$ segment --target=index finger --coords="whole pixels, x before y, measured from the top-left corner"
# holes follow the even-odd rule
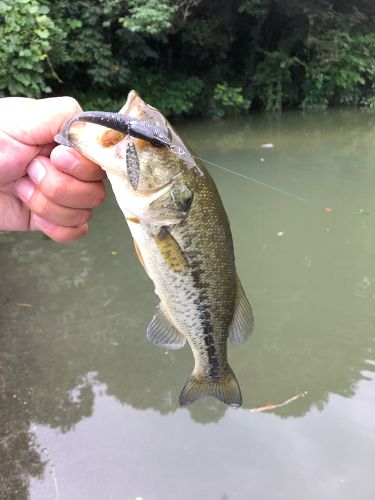
[[[80,180],[87,181],[96,181],[105,179],[106,175],[104,171],[101,167],[83,156],[80,153],[73,149],[60,145],[55,147],[51,153],[50,158],[56,168],[75,177]]]
[[[8,97],[0,99],[0,127],[6,134],[22,144],[32,146],[40,146],[51,143],[54,139],[54,137],[68,118],[81,111],[81,107],[75,99],[68,96],[58,97],[40,99],[35,99],[19,97]]]

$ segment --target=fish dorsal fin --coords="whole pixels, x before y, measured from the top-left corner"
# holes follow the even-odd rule
[[[246,342],[254,326],[254,320],[251,307],[246,297],[243,288],[237,276],[237,286],[235,308],[233,317],[229,327],[229,337],[232,344],[236,346]]]
[[[177,329],[172,323],[168,316],[167,312],[161,302],[157,307],[157,308],[153,318],[147,329],[147,339],[152,343],[160,347],[172,349],[178,349],[183,347],[186,342],[185,336],[180,332]]]

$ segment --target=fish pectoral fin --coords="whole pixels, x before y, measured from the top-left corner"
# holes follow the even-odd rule
[[[162,304],[161,302],[157,307],[157,308],[153,318],[147,329],[147,339],[152,343],[160,347],[172,349],[179,349],[185,346],[186,337],[180,332],[177,329],[172,323],[168,316],[168,314]]]
[[[138,245],[134,239],[134,248],[135,246],[136,253],[140,262],[142,266],[146,272],[148,275],[148,273],[143,257]]]
[[[188,263],[185,255],[175,238],[170,234],[167,228],[162,228],[160,232],[155,236],[155,240],[159,250],[165,262],[170,269],[174,272],[179,274],[184,273],[188,270]]]
[[[232,344],[236,346],[246,342],[254,326],[254,320],[251,307],[246,297],[243,288],[237,276],[237,283],[236,298],[234,314],[229,327],[229,337]]]
[[[188,379],[180,395],[179,402],[181,406],[186,406],[205,396],[212,396],[226,404],[232,407],[240,407],[242,404],[242,397],[240,388],[237,380],[231,368],[228,366],[227,371],[223,377],[216,381],[200,381],[193,373]]]

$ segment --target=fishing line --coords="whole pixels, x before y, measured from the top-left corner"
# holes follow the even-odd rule
[[[218,168],[236,175],[240,177],[251,181],[278,192],[294,198],[300,201],[307,203],[312,203],[306,199],[287,191],[268,184],[256,179],[247,176],[238,172],[225,167],[192,154],[189,152],[188,154],[193,158],[197,159],[209,164]],[[172,145],[170,149],[180,156],[187,153],[182,148],[178,147]]]

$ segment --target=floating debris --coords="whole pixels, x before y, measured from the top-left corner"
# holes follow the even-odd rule
[[[111,255],[116,256],[118,254],[117,251],[111,251]]]
[[[18,307],[31,308],[33,307],[32,304],[26,303],[16,303],[17,308]]]
[[[265,160],[262,156],[260,159],[260,162],[264,162]]]
[[[260,407],[252,408],[248,411],[253,412],[260,412],[272,410],[278,408],[285,406],[290,403],[301,398],[305,397],[308,393],[307,391],[304,391],[282,402],[274,404],[273,403],[269,403],[265,405]]]
[[[325,207],[324,210],[326,213],[330,213],[334,211],[333,210],[331,207]]]
[[[283,231],[279,231],[277,234],[277,236],[283,236],[284,234],[284,232]]]
[[[353,211],[352,214],[355,215],[369,215],[371,214],[370,211],[366,210],[362,208],[357,211]]]
[[[270,143],[264,143],[266,144],[262,144],[261,147],[266,149],[270,149],[274,148],[274,144]]]

